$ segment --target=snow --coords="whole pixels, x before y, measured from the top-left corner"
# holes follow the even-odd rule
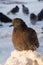
[[[8,59],[6,63],[4,64],[7,65],[43,65],[43,58],[37,53],[39,52],[34,51],[33,53],[31,50],[27,51],[18,51],[16,50],[12,52],[10,57]]]
[[[0,12],[4,13],[6,15],[12,19],[17,18],[15,17],[22,18],[28,26],[29,27],[30,27],[36,30],[38,38],[40,45],[39,49],[38,47],[36,54],[38,51],[39,55],[43,56],[43,34],[41,34],[42,30],[41,28],[43,27],[43,21],[38,22],[34,25],[31,24],[30,19],[31,18],[29,18],[31,13],[35,13],[36,15],[40,12],[43,7],[43,2],[39,2],[36,0],[17,0],[17,1],[24,2],[29,2],[27,4],[23,4],[28,7],[30,14],[29,15],[25,15],[22,11],[22,4],[4,4],[1,2],[4,0],[0,0]],[[11,51],[15,52],[14,53],[16,52],[12,50],[14,50],[12,42],[12,34],[13,28],[11,28],[8,26],[12,23],[4,24],[6,23],[2,23],[3,25],[3,27],[0,27],[0,64],[6,63],[5,62],[8,58],[10,55],[10,53],[12,58],[12,52]],[[14,15],[10,13],[9,15],[7,14],[10,10],[16,6],[17,5],[18,5],[19,9],[19,12]],[[11,2],[11,0],[8,0],[10,1],[7,0],[5,1]],[[13,1],[14,1],[16,0],[12,0]],[[18,53],[19,55],[19,52]],[[24,53],[24,55],[25,55],[25,54]],[[25,57],[25,59],[26,59],[26,58]]]
[[[11,34],[11,29],[9,27],[9,25],[8,27],[5,23],[5,26],[4,24],[2,28],[0,28],[0,63],[3,64],[10,55],[11,51],[14,49],[13,46],[11,36],[12,32]]]

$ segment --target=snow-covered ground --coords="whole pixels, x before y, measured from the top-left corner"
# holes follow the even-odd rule
[[[37,51],[43,56],[43,34],[41,35],[41,31],[43,30],[41,29],[43,27],[43,21],[37,22],[35,25],[32,25],[30,21],[30,18],[29,17],[30,17],[30,14],[29,15],[26,15],[22,12],[22,4],[4,4],[2,3],[3,0],[0,0],[0,12],[3,12],[4,14],[11,18],[11,19],[14,19],[14,18],[19,17],[19,18],[22,18],[26,23],[28,25],[28,27],[31,27],[36,30],[40,44],[40,46]],[[10,24],[9,23],[8,24],[3,23],[3,27],[0,27],[0,64],[3,64],[7,59],[9,57],[12,50],[15,49],[13,48],[12,39],[11,39],[12,37],[11,37],[12,36],[12,30],[14,29],[9,27]],[[23,4],[28,7],[30,13],[35,13],[37,15],[41,10],[43,8],[43,2],[39,2],[37,0],[20,0],[20,1],[25,2],[25,1],[28,2],[27,4]],[[19,12],[14,15],[13,15],[11,13],[9,15],[7,14],[11,9],[17,5],[19,6]],[[6,0],[7,2],[8,0]],[[14,1],[14,0],[11,1]],[[10,1],[10,0],[9,0]],[[19,0],[18,0],[19,1]]]

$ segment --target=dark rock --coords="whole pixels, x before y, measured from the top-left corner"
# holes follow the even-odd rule
[[[37,21],[37,16],[33,13],[31,13],[30,16],[30,20],[32,24],[35,24]]]
[[[27,7],[23,5],[22,4],[22,9],[24,14],[29,14],[29,11]]]
[[[41,34],[42,32],[43,34],[43,27],[41,28],[42,30]]]
[[[43,31],[43,26],[42,29]]]
[[[38,16],[38,21],[39,21],[43,20],[43,9],[38,13],[37,18]]]
[[[43,0],[37,0],[39,1],[43,1]]]
[[[4,25],[0,24],[0,27]]]
[[[6,23],[13,21],[8,17],[2,13],[0,11],[0,21]]]
[[[8,15],[11,11],[12,14],[17,14],[15,13],[19,12],[19,7],[17,6],[14,8],[9,12],[8,11]]]

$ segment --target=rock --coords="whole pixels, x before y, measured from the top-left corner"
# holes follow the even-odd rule
[[[42,21],[43,19],[43,9],[38,13],[37,18],[38,16],[38,21]]]
[[[22,9],[24,14],[29,14],[29,11],[27,7],[23,5],[22,4]]]
[[[0,26],[3,26],[1,23]]]
[[[37,0],[39,1],[43,1],[43,0]]]
[[[0,20],[0,27],[4,26],[3,25]]]
[[[9,12],[6,14],[9,14],[11,12],[13,14],[17,14],[15,13],[19,12],[19,7],[17,6],[14,8]]]
[[[30,20],[32,24],[36,24],[37,20],[37,16],[33,13],[31,13],[30,16]]]
[[[43,65],[43,58],[37,53],[39,52],[34,51],[33,53],[31,50],[27,51],[18,51],[16,50],[12,52],[11,55],[6,62],[5,65]]]
[[[2,13],[0,11],[0,21],[6,23],[13,21],[8,17]]]

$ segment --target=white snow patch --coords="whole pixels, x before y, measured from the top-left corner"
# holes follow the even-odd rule
[[[27,51],[18,51],[16,50],[12,52],[11,55],[6,62],[5,65],[43,65],[43,57],[42,57],[37,53],[39,52],[34,51],[33,53],[31,50]]]

